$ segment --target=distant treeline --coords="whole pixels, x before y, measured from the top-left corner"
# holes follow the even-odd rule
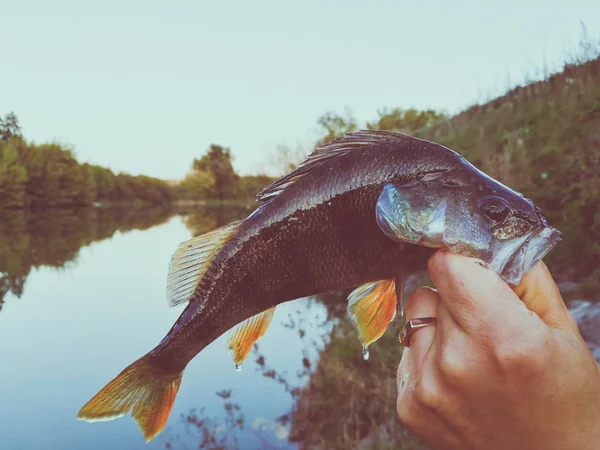
[[[230,149],[213,144],[206,154],[193,162],[191,171],[182,182],[170,184],[163,180],[143,175],[135,176],[123,173],[116,174],[111,170],[101,166],[78,162],[72,151],[57,143],[48,143],[37,145],[28,142],[23,138],[17,117],[14,113],[10,113],[0,120],[0,209],[39,209],[57,207],[89,206],[95,203],[122,203],[167,204],[174,200],[195,201],[254,201],[256,194],[273,179],[263,175],[253,176],[240,176],[233,170]]]
[[[169,203],[172,198],[172,190],[164,181],[146,176],[134,176],[126,174],[115,174],[109,169],[94,165],[79,163],[71,151],[56,143],[49,143],[38,145],[27,143],[22,136],[16,116],[11,112],[4,119],[0,119],[0,210],[9,209],[87,206],[97,202],[130,202],[137,201],[152,204]]]

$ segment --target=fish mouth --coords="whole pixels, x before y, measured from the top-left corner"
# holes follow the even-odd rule
[[[513,285],[518,285],[525,274],[552,249],[561,241],[562,233],[551,227],[544,227],[530,236],[514,253],[503,268],[501,275],[506,282]]]

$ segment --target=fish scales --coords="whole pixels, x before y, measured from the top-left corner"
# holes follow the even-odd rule
[[[560,233],[549,226],[533,203],[475,168],[455,152],[437,144],[390,132],[364,131],[348,134],[317,149],[296,170],[267,186],[257,197],[263,204],[247,218],[181,244],[172,258],[168,278],[168,298],[172,306],[188,300],[187,306],[169,332],[157,346],[125,369],[82,408],[78,417],[89,421],[113,419],[130,411],[149,442],[165,427],[186,365],[202,350],[226,331],[237,325],[228,340],[237,366],[248,355],[254,342],[265,333],[277,304],[303,297],[355,287],[348,299],[348,311],[359,332],[365,356],[367,347],[382,335],[397,311],[401,312],[402,292],[407,275],[423,269],[432,252],[441,247],[483,260],[506,281],[514,284],[560,240]]]
[[[394,143],[353,151],[328,161],[272,199],[242,223],[234,238],[222,248],[196,290],[194,301],[182,315],[184,326],[175,326],[155,352],[156,362],[164,368],[180,370],[203,348],[234,325],[276,304],[299,298],[358,285],[371,281],[394,277],[397,268],[410,245],[394,243],[379,230],[374,213],[375,206],[383,185],[390,182],[404,183],[427,173],[450,169],[458,161],[441,146],[437,156],[432,154],[429,143],[416,141],[400,151]],[[418,154],[427,155],[419,165],[410,164]],[[424,259],[433,252],[419,250]]]

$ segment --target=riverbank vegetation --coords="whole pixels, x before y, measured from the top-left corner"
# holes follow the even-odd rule
[[[577,282],[588,289],[577,293],[593,300],[600,299],[600,76],[600,59],[597,47],[588,47],[583,57],[574,59],[564,66],[564,70],[541,81],[513,89],[501,97],[485,104],[475,106],[454,117],[441,117],[419,128],[405,122],[405,117],[413,117],[414,113],[401,110],[382,111],[378,120],[368,124],[370,128],[404,132],[451,147],[488,174],[520,191],[539,205],[553,225],[563,232],[563,242],[545,258],[556,278]],[[380,340],[370,346],[370,361],[363,361],[355,330],[345,314],[346,293],[324,298],[323,302],[339,320],[308,384],[302,391],[292,416],[292,438],[311,448],[383,449],[390,448],[427,448],[406,432],[399,422],[395,411],[396,395],[396,370],[403,351],[397,340],[400,323],[393,323]],[[353,124],[343,123],[345,129]]]
[[[239,176],[233,169],[230,149],[213,144],[203,156],[193,161],[190,172],[181,182],[168,183],[164,180],[142,175],[135,176],[125,173],[114,173],[111,169],[78,161],[72,150],[61,144],[53,142],[39,145],[27,142],[22,135],[17,116],[12,112],[0,119],[0,211],[12,209],[28,209],[37,210],[51,208],[83,207],[95,204],[140,204],[149,205],[168,204],[175,201],[183,203],[253,203],[257,192],[274,179],[264,175]]]
[[[579,56],[571,59],[562,72],[546,77],[541,81],[514,88],[502,96],[484,104],[473,106],[452,118],[439,111],[395,108],[379,111],[376,119],[366,123],[366,128],[402,132],[443,144],[459,152],[480,169],[530,198],[539,205],[552,224],[564,233],[563,241],[548,259],[561,265],[560,276],[568,278],[583,271],[591,277],[599,277],[600,255],[600,76],[599,47],[584,41]],[[206,203],[234,204],[255,203],[255,194],[274,179],[265,175],[240,176],[233,168],[231,149],[213,143],[206,152],[192,162],[190,170],[183,180],[169,183],[156,178],[118,173],[104,167],[78,162],[71,150],[57,143],[33,144],[24,140],[16,115],[11,113],[0,119],[0,209],[36,209],[121,203],[168,204],[174,201],[191,204]],[[321,130],[315,146],[357,129],[360,125],[347,108],[343,113],[327,112],[316,120]],[[296,154],[292,161],[288,148],[281,147],[282,165],[289,172],[300,160],[302,155]]]
[[[540,207],[550,223],[563,233],[563,242],[548,255],[547,261],[556,268],[554,272],[559,279],[587,278],[584,284],[599,287],[592,281],[600,279],[600,57],[600,48],[582,43],[584,55],[565,65],[564,70],[537,82],[514,88],[502,96],[482,105],[476,105],[451,118],[439,112],[396,109],[381,111],[375,121],[367,123],[367,128],[407,133],[416,137],[439,143],[455,150],[481,170],[531,199]],[[320,120],[327,141],[340,135],[358,128],[353,116],[346,113],[338,115],[330,112]]]

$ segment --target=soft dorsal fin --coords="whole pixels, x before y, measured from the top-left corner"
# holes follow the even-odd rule
[[[210,263],[223,245],[231,239],[241,222],[239,221],[216,229],[208,233],[196,237],[180,244],[173,255],[170,262],[167,283],[167,298],[171,307],[190,300],[200,280],[205,273]]]
[[[321,166],[325,162],[331,159],[345,154],[357,148],[368,146],[393,143],[398,143],[414,139],[407,135],[385,131],[373,130],[364,130],[356,132],[348,133],[339,138],[333,140],[316,148],[298,167],[288,174],[265,187],[257,196],[257,200],[264,202],[271,200],[300,179],[316,168]]]
[[[232,351],[234,362],[238,368],[247,356],[255,342],[264,335],[273,317],[275,307],[273,307],[247,319],[239,324],[230,331],[228,339],[228,348]]]
[[[367,346],[381,337],[394,317],[396,310],[396,299],[395,282],[392,278],[391,280],[384,280],[365,284],[355,289],[348,297],[348,312],[358,330],[360,340],[365,350]]]

